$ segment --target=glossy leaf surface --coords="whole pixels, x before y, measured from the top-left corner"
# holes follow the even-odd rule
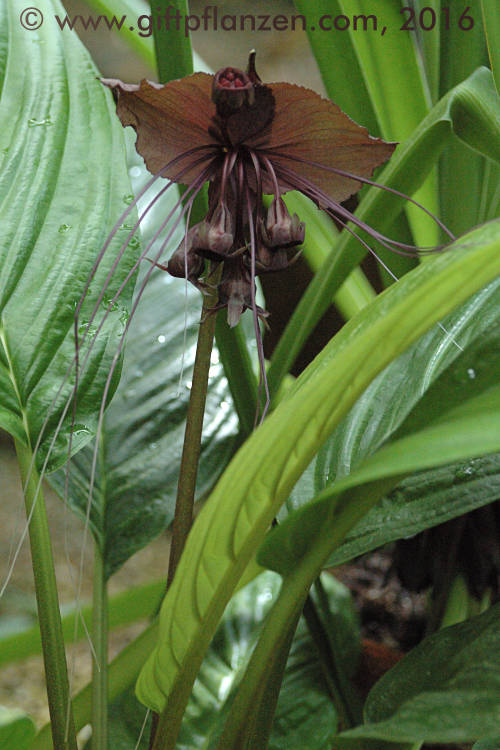
[[[1,5],[1,46],[7,50],[6,73],[3,81],[0,116],[3,125],[0,137],[0,226],[0,425],[20,441],[36,445],[53,400],[62,389],[41,440],[36,463],[41,467],[67,397],[71,394],[74,375],[66,382],[66,372],[74,357],[73,321],[75,311],[93,264],[113,224],[126,208],[130,187],[124,159],[123,136],[109,99],[96,79],[96,71],[85,48],[72,35],[61,32],[56,23],[46,23],[36,32],[27,32],[18,21],[24,5],[16,0]],[[96,414],[109,367],[126,320],[131,291],[130,283],[97,336],[95,332],[107,306],[101,304],[86,341],[94,346],[85,372],[81,377],[73,447],[75,451],[89,440],[96,427]],[[81,336],[111,263],[128,231],[119,229],[96,276],[80,315]],[[51,469],[65,461],[72,408],[64,420],[49,463]],[[116,272],[107,293],[109,300],[125,277],[137,248],[132,248]],[[39,9],[48,17],[62,7],[44,0]],[[8,29],[10,34],[8,47],[5,42]],[[80,352],[82,358],[87,350],[85,345]]]
[[[451,310],[493,279],[500,270],[498,258],[498,224],[491,224],[469,235],[449,253],[434,258],[407,276],[354,318],[326,348],[291,389],[290,395],[246,443],[231,463],[195,523],[173,583],[162,607],[159,645],[143,671],[139,683],[139,694],[150,706],[161,707],[165,696],[174,696],[177,706],[186,698],[218,616],[277,510],[313,455],[371,381],[393,359]],[[370,324],[363,328],[360,323],[369,318]]]
[[[391,741],[468,742],[490,736],[497,730],[500,720],[500,604],[482,615],[452,627],[446,628],[427,638],[382,678],[370,692],[365,707],[365,724],[345,734],[346,737],[373,737]]]

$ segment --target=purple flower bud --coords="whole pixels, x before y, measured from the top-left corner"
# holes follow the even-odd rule
[[[264,243],[269,247],[291,247],[303,243],[305,234],[305,224],[301,222],[297,214],[291,216],[282,198],[275,198],[270,206],[268,210],[265,225],[261,224],[261,232]]]
[[[242,257],[232,260],[226,260],[224,264],[222,276],[219,286],[219,303],[223,306],[227,306],[227,322],[230,327],[235,327],[238,323],[243,311],[251,306],[252,302],[250,273],[243,263]]]
[[[230,251],[233,245],[234,239],[232,231],[232,224],[230,212],[224,203],[219,203],[210,221],[205,220],[198,225],[198,230],[193,243],[194,249],[203,255],[203,251],[208,251],[207,256],[212,253],[216,256],[226,256]]]
[[[204,265],[203,258],[196,253],[192,243],[198,234],[199,223],[190,229],[170,258],[167,267],[168,272],[173,276],[179,278],[186,278],[194,284],[202,272]]]

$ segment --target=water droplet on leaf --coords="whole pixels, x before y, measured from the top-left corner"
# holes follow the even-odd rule
[[[53,125],[49,115],[49,117],[45,118],[41,120],[37,120],[36,118],[30,118],[28,121],[28,127],[46,126],[50,126]]]

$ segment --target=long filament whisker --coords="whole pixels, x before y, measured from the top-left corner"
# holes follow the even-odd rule
[[[74,325],[75,333],[75,355],[68,367],[63,377],[60,385],[49,406],[45,419],[41,426],[33,451],[33,456],[23,491],[24,492],[31,477],[36,456],[50,419],[60,396],[76,364],[77,367],[76,377],[78,380],[79,345],[83,343],[102,301],[110,279],[130,240],[140,223],[160,196],[173,184],[172,180],[165,186],[147,207],[128,235],[126,241],[119,250],[117,259],[111,269],[106,280],[106,285],[100,295],[81,339],[78,338],[78,318],[84,298],[88,291],[92,279],[98,267],[116,232],[137,202],[163,173],[183,157],[201,149],[201,147],[186,152],[169,163],[156,175],[148,181],[131,204],[126,209],[115,224],[109,235],[94,264],[75,311]],[[64,417],[58,423],[55,434],[55,439],[51,442],[47,456],[49,458],[60,430]],[[42,479],[48,462],[45,462],[41,477]],[[117,297],[115,297],[109,305],[108,312]],[[124,284],[128,282],[131,275],[129,274]],[[137,263],[133,268],[132,275],[137,267]],[[120,294],[124,287],[123,284],[120,288]],[[192,162],[186,169],[192,168]],[[199,161],[206,161],[206,156]],[[66,408],[64,415],[68,412]]]
[[[259,325],[255,294],[256,260],[256,245],[255,230],[253,221],[251,201],[248,185],[249,184],[245,183],[245,193],[249,228],[250,242],[251,282],[251,300],[253,320],[258,351],[259,367],[259,385],[258,390],[259,394],[257,407],[255,417],[254,428],[258,424],[262,424],[270,405],[270,396],[265,365],[265,360],[261,333]],[[266,400],[259,421],[258,416],[260,408],[260,392],[263,384],[266,396]]]
[[[440,246],[432,248],[420,248],[395,241],[379,232],[355,215],[350,212],[339,203],[330,198],[326,193],[291,170],[284,167],[280,167],[276,171],[286,179],[293,180],[302,193],[317,203],[321,203],[323,207],[327,212],[331,212],[335,219],[339,215],[353,222],[361,229],[369,234],[381,244],[391,251],[401,255],[408,255],[412,257],[416,255],[430,254],[434,254],[446,248],[448,246]],[[398,248],[403,248],[412,251],[407,253]]]
[[[338,219],[339,223],[361,243],[367,248],[377,261],[396,282],[400,280],[394,273],[373,249],[351,228],[344,222]],[[442,323],[439,320],[437,324],[441,330],[449,336],[454,345],[461,351],[464,351],[463,347],[452,337],[450,333]]]
[[[11,578],[14,567],[27,534],[40,492],[41,484],[45,475],[49,460],[70,406],[74,401],[75,387],[66,401],[50,442],[39,476],[35,493],[35,499],[12,559],[12,563],[0,591],[1,598]],[[98,336],[115,302],[147,253],[172,216],[181,204],[183,199],[179,199],[151,241],[130,270],[113,298],[108,304],[108,308],[99,325],[80,368],[83,372]],[[41,427],[35,446],[23,491],[25,491],[27,484],[30,480],[35,464],[36,456],[52,413],[74,367],[80,356],[76,353],[68,367],[56,394],[53,398],[46,417]],[[188,190],[196,189],[196,195],[200,189],[199,185],[201,179],[203,185],[211,172],[211,166],[205,168]],[[156,259],[157,261],[185,213],[182,213],[171,230]],[[146,187],[140,192],[137,199],[146,192],[160,175],[160,173],[146,183]],[[131,210],[133,206],[129,206],[115,226],[114,231],[120,226],[125,215]],[[169,187],[171,183],[162,189],[162,193]],[[172,165],[167,165],[161,172],[166,170]],[[70,445],[72,441],[72,432],[71,430]],[[102,250],[99,256],[103,256]],[[127,328],[130,323],[129,317]]]
[[[451,240],[456,240],[455,236],[438,217],[434,215],[431,211],[414,199],[398,190],[361,176],[348,172],[344,170],[319,163],[273,149],[263,149],[261,153],[268,153],[272,156],[299,162],[311,166],[323,169],[364,184],[382,189],[395,195],[413,204],[423,211],[449,236]]]

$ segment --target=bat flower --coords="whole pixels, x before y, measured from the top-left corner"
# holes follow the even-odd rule
[[[292,189],[301,192],[355,236],[369,251],[374,252],[347,222],[351,222],[390,249],[404,254],[417,252],[417,248],[389,239],[357,218],[341,204],[366,184],[376,185],[370,178],[375,168],[387,161],[397,145],[370,136],[367,130],[350,119],[337,105],[304,87],[287,83],[263,84],[255,71],[255,53],[251,52],[247,72],[229,66],[212,75],[198,73],[161,85],[144,80],[136,86],[113,79],[100,79],[112,90],[122,124],[136,129],[136,148],[154,177],[147,187],[161,176],[169,181],[159,194],[176,182],[188,186],[185,193],[165,220],[142,257],[175,213],[181,211],[152,263],[204,290],[205,283],[200,280],[206,260],[223,265],[218,284],[218,308],[227,307],[228,324],[235,327],[245,309],[252,309],[260,361],[261,379],[267,389],[263,351],[258,320],[268,314],[255,303],[255,279],[258,274],[286,269],[299,253],[297,248],[304,241],[305,225],[296,214],[291,216],[281,196]],[[157,262],[179,222],[185,218],[185,236],[165,267]],[[190,227],[191,208],[196,196],[208,182],[208,211],[204,220]],[[410,201],[409,197],[393,189],[377,185]],[[264,195],[272,198],[265,204]]]
[[[232,67],[223,68],[214,75],[198,73],[161,85],[144,80],[138,85],[125,84],[117,80],[103,79],[103,83],[112,89],[122,125],[134,127],[137,134],[136,147],[151,173],[188,186],[187,213],[202,184],[209,182],[209,207],[205,219],[189,229],[166,267],[172,275],[186,278],[199,287],[205,259],[225,264],[219,287],[219,307],[227,305],[229,325],[236,325],[244,309],[251,307],[261,316],[265,313],[255,307],[255,275],[286,268],[304,239],[305,227],[296,214],[291,216],[281,196],[289,190],[298,190],[342,224],[352,221],[382,243],[404,252],[416,250],[385,237],[359,220],[340,204],[369,182],[374,169],[388,159],[397,145],[370,136],[367,130],[354,122],[332,102],[305,88],[287,83],[263,84],[256,72],[252,52],[247,73]],[[263,200],[265,193],[274,197],[266,210]]]

